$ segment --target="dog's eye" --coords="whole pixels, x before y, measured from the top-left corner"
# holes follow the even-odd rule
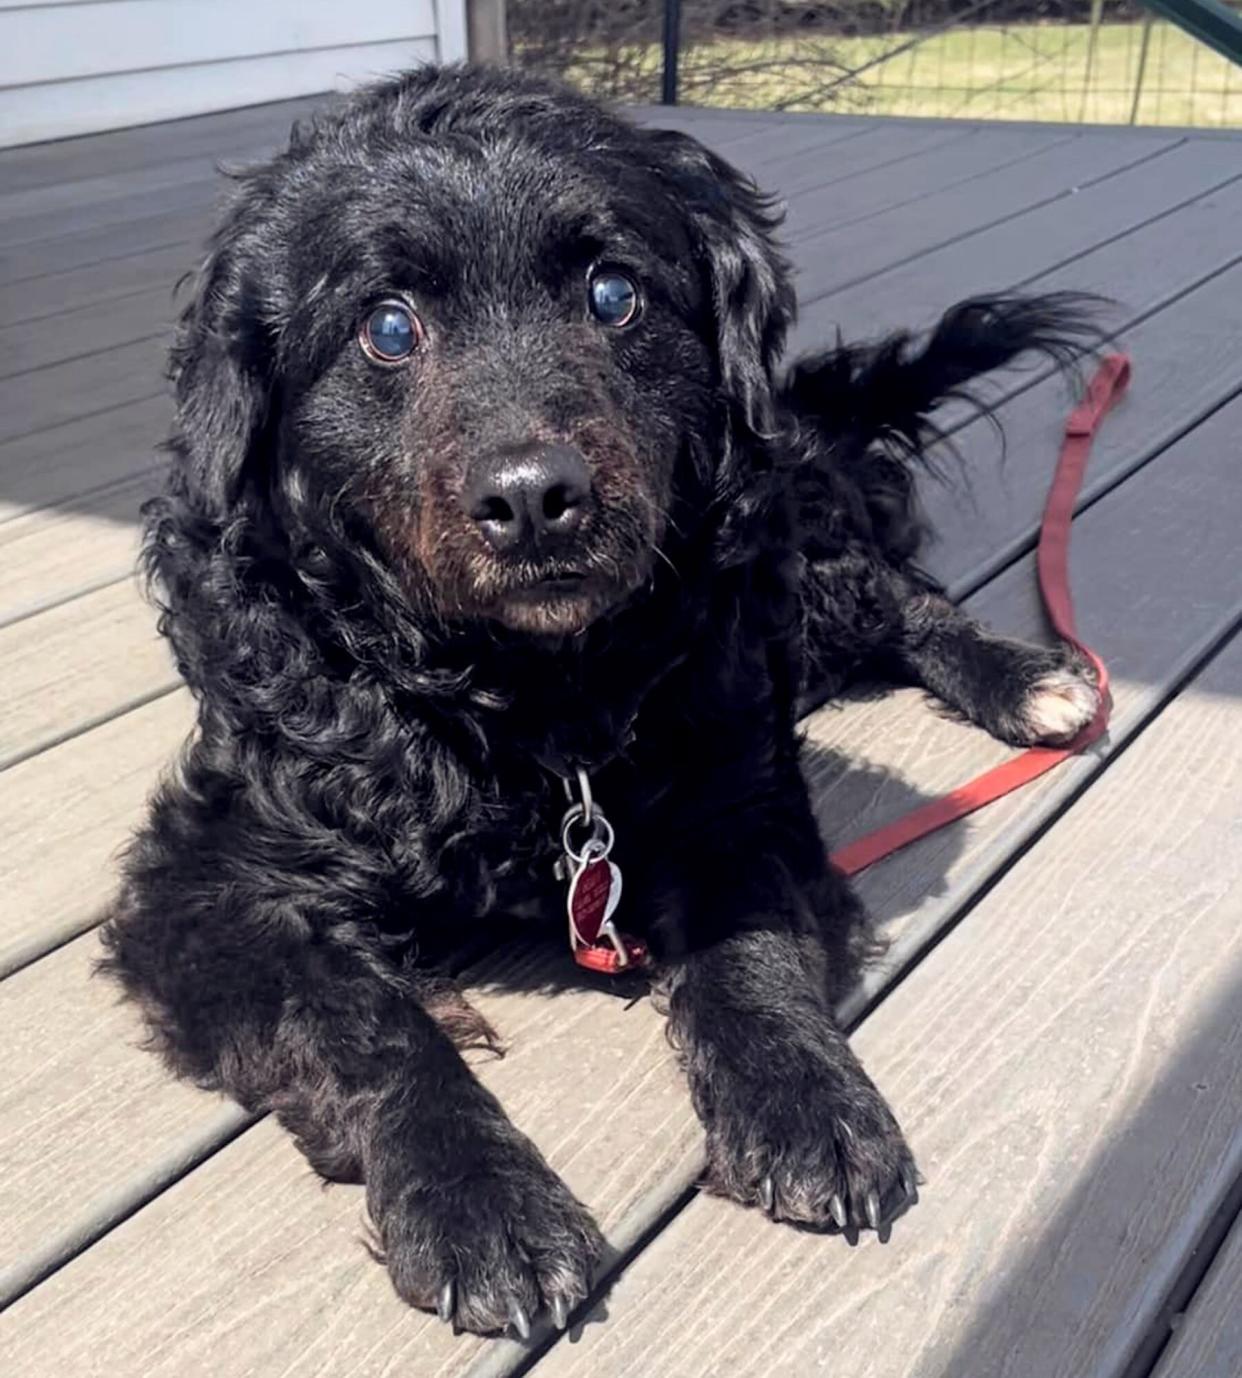
[[[372,310],[360,326],[359,341],[364,353],[374,362],[385,364],[400,363],[410,356],[422,338],[422,327],[416,315],[400,301],[385,301]]]
[[[592,276],[589,283],[589,301],[591,312],[600,323],[617,328],[631,324],[638,316],[641,304],[638,289],[631,279],[614,271],[599,271]]]

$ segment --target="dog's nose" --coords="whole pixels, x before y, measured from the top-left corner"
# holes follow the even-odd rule
[[[581,453],[566,444],[549,444],[514,452],[503,452],[478,461],[469,470],[463,493],[464,508],[491,546],[501,553],[515,553],[523,547],[534,547],[571,535],[582,523],[591,494],[590,477]]]

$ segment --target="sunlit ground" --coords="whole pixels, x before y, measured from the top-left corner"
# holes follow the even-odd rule
[[[1242,126],[1242,69],[1168,23],[1154,23],[1139,86],[1142,24],[1101,25],[1089,67],[1090,25],[1051,24],[963,27],[922,41],[886,61],[841,82],[845,74],[908,43],[910,33],[858,38],[795,38],[756,43],[727,40],[686,49],[681,58],[681,95],[687,104],[841,110],[889,115],[1203,126]],[[632,68],[657,73],[661,59],[657,49],[629,52]],[[721,76],[722,58],[730,71]]]

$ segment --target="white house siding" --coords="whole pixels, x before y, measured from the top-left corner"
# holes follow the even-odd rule
[[[464,0],[182,0],[0,0],[0,147],[186,116],[346,87],[395,70],[431,60],[451,61],[465,56]]]

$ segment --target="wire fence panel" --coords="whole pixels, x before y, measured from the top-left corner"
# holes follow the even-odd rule
[[[937,117],[1191,126],[1242,126],[1242,67],[1132,0],[754,0],[680,0],[677,99],[692,105]],[[658,0],[509,0],[509,26],[515,62],[562,76],[602,97],[635,102],[660,101],[666,5]],[[1242,0],[1221,0],[1228,10],[1242,17]]]

